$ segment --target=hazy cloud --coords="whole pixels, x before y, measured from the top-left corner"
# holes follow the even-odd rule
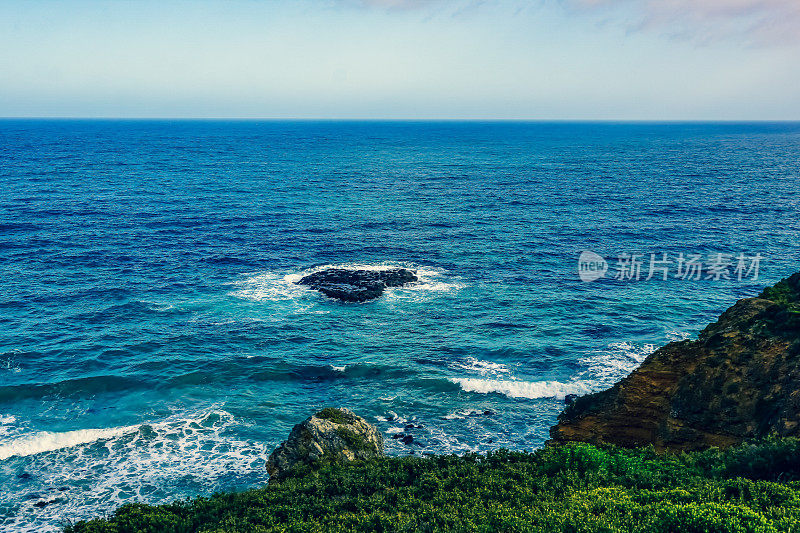
[[[590,14],[607,22],[612,21],[623,22],[632,30],[654,30],[676,38],[687,39],[702,43],[728,39],[742,41],[748,44],[763,44],[800,43],[800,0],[539,0],[520,2],[516,0],[508,0],[523,5],[554,3],[561,3],[578,12]],[[346,3],[367,8],[378,8],[392,10],[409,10],[437,4],[458,4],[456,0],[340,0]],[[493,0],[486,3],[504,4],[504,0]]]
[[[622,10],[633,13],[630,25],[636,29],[649,29],[661,31],[675,37],[689,38],[702,43],[722,39],[742,39],[754,44],[800,43],[800,0],[570,0],[572,5],[580,10],[600,13],[604,11],[618,12]]]
[[[425,6],[437,0],[346,0],[348,3],[362,6],[363,7],[371,7],[389,9],[412,9]]]

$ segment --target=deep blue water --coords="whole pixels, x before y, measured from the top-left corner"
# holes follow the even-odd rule
[[[800,269],[800,124],[644,124],[44,121],[0,121],[0,502],[0,530],[41,531],[136,500],[155,502],[264,484],[264,459],[294,425],[322,406],[348,406],[386,431],[389,454],[539,448],[563,406],[564,395],[602,389],[632,370],[655,346],[692,336],[733,302]],[[682,280],[579,280],[577,261],[582,250],[598,252],[614,264],[618,253],[642,254],[645,273],[650,254],[763,254],[759,279]],[[364,305],[340,305],[291,283],[302,273],[325,265],[405,265],[419,270],[422,281]],[[411,420],[418,444],[407,446],[391,438]]]

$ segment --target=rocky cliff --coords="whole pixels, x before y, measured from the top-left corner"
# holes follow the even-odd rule
[[[671,343],[651,354],[637,370],[608,390],[576,399],[559,417],[559,423],[549,431],[553,442],[583,441],[596,444],[609,443],[630,447],[652,444],[659,450],[695,450],[713,446],[725,447],[750,439],[768,435],[800,436],[800,272],[753,298],[740,300],[700,333],[698,339]]]

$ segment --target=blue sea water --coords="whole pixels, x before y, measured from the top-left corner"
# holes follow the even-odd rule
[[[567,396],[605,388],[635,368],[657,345],[693,336],[730,304],[800,269],[800,124],[684,124],[399,122],[44,121],[0,120],[0,511],[2,531],[47,531],[132,501],[159,502],[264,484],[266,457],[295,424],[323,406],[347,406],[380,427],[390,454],[486,451],[502,447],[525,450],[541,447]],[[302,275],[328,265],[415,268],[421,281],[364,304],[338,304],[293,283]],[[675,259],[680,254],[763,256],[758,277],[695,280],[646,278],[650,253]],[[578,277],[578,255],[588,249],[610,260],[607,277],[587,284]],[[644,257],[642,280],[613,280],[617,255],[627,253]],[[409,432],[417,439],[409,446],[391,436]]]

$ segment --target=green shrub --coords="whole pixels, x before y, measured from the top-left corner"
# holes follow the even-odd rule
[[[348,424],[353,423],[356,419],[354,416],[339,409],[328,407],[323,409],[313,416],[338,424]]]
[[[788,278],[784,279],[773,286],[765,288],[758,297],[771,300],[784,306],[794,306],[800,302],[800,277],[796,274]]]
[[[769,437],[759,442],[746,444],[723,451],[711,450],[693,455],[695,463],[705,469],[713,470],[715,475],[723,477],[744,477],[752,479],[758,479],[780,481],[787,481],[800,480],[800,440],[793,438],[785,438]]]
[[[793,439],[772,439],[723,451],[660,455],[651,449],[627,449],[576,444],[546,448],[529,453],[502,451],[481,455],[386,458],[349,464],[326,464],[267,487],[156,506],[124,505],[108,518],[81,522],[65,529],[66,533],[184,532],[363,531],[474,531],[610,533],[615,532],[800,532],[800,481],[792,481],[800,475],[800,443]]]
[[[361,435],[352,430],[345,427],[338,427],[336,430],[337,435],[343,439],[349,448],[355,451],[364,450],[372,450],[376,447],[368,441]]]

